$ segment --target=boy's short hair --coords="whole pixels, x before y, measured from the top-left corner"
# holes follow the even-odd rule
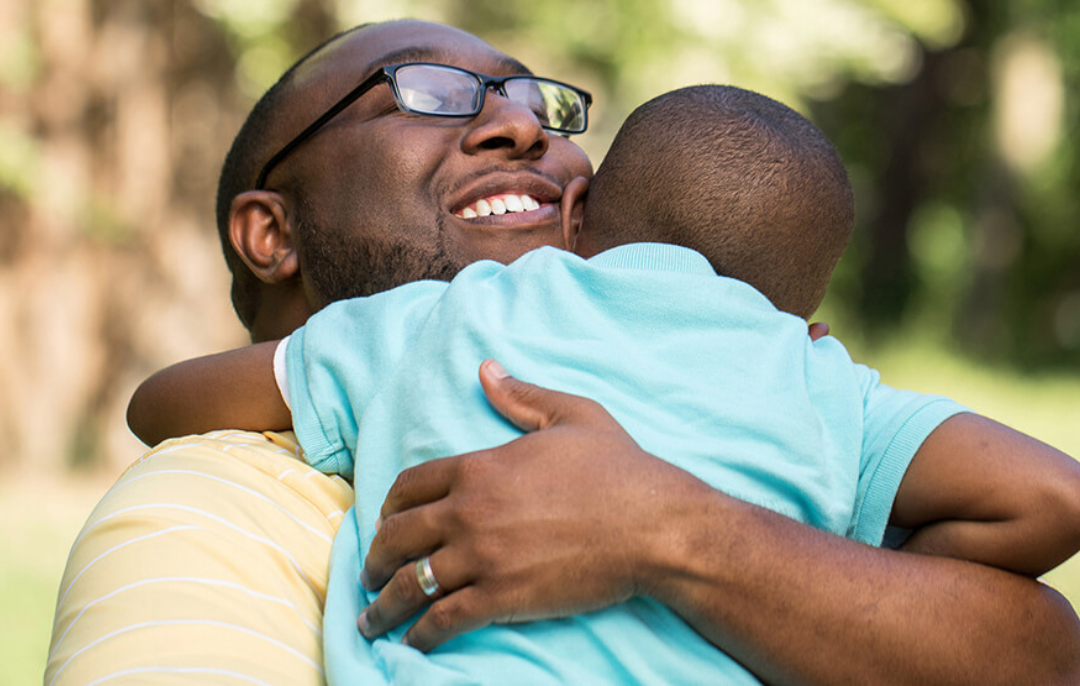
[[[582,231],[595,246],[607,247],[632,241],[654,241],[683,245],[705,254],[719,274],[746,281],[767,296],[778,309],[808,318],[822,301],[834,268],[851,237],[854,220],[854,203],[850,183],[840,157],[823,133],[796,111],[768,97],[733,86],[686,87],[660,96],[635,109],[620,130],[590,188]]]

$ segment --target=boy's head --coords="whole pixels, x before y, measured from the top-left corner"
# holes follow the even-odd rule
[[[746,281],[768,297],[778,309],[809,318],[823,298],[832,272],[850,238],[854,219],[853,194],[843,165],[832,145],[814,125],[789,107],[759,94],[728,86],[698,86],[671,91],[640,106],[624,123],[590,187],[576,250],[587,256],[620,244],[637,241],[673,243],[695,249],[708,258],[719,274]]]

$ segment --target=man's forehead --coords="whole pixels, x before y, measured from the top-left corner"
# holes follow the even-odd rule
[[[422,61],[442,63],[494,74],[513,73],[531,73],[523,64],[497,50],[476,36],[449,26],[415,21],[401,21],[367,27],[344,36],[326,47],[309,61],[304,72],[296,75],[298,81],[317,81],[327,77],[358,82],[382,66],[403,62]]]
[[[409,46],[385,54],[368,64],[364,70],[365,76],[382,66],[406,62],[431,62],[469,68],[487,70],[500,74],[531,74],[530,70],[519,61],[495,50],[484,56],[484,61],[494,67],[486,66],[478,67],[475,63],[475,57],[471,60],[466,56],[442,46]]]

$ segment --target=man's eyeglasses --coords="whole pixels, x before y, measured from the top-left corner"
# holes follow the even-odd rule
[[[402,112],[441,117],[468,117],[478,115],[483,107],[486,93],[490,89],[514,102],[528,106],[537,117],[542,127],[550,132],[569,135],[583,133],[587,127],[587,111],[593,99],[588,92],[562,82],[526,75],[495,77],[445,65],[429,63],[405,63],[382,67],[347,94],[272,157],[261,170],[256,181],[256,190],[263,190],[269,174],[278,163],[338,114],[375,86],[385,81],[389,82],[396,105]]]

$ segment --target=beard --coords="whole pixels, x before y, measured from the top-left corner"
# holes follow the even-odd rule
[[[335,227],[318,222],[302,194],[298,194],[296,209],[296,227],[302,251],[303,275],[321,301],[320,306],[341,300],[372,295],[408,283],[421,280],[449,281],[466,265],[450,257],[445,244],[445,232],[439,219],[434,245],[418,245],[406,236],[387,236],[383,234],[377,239],[360,236],[355,228]]]

